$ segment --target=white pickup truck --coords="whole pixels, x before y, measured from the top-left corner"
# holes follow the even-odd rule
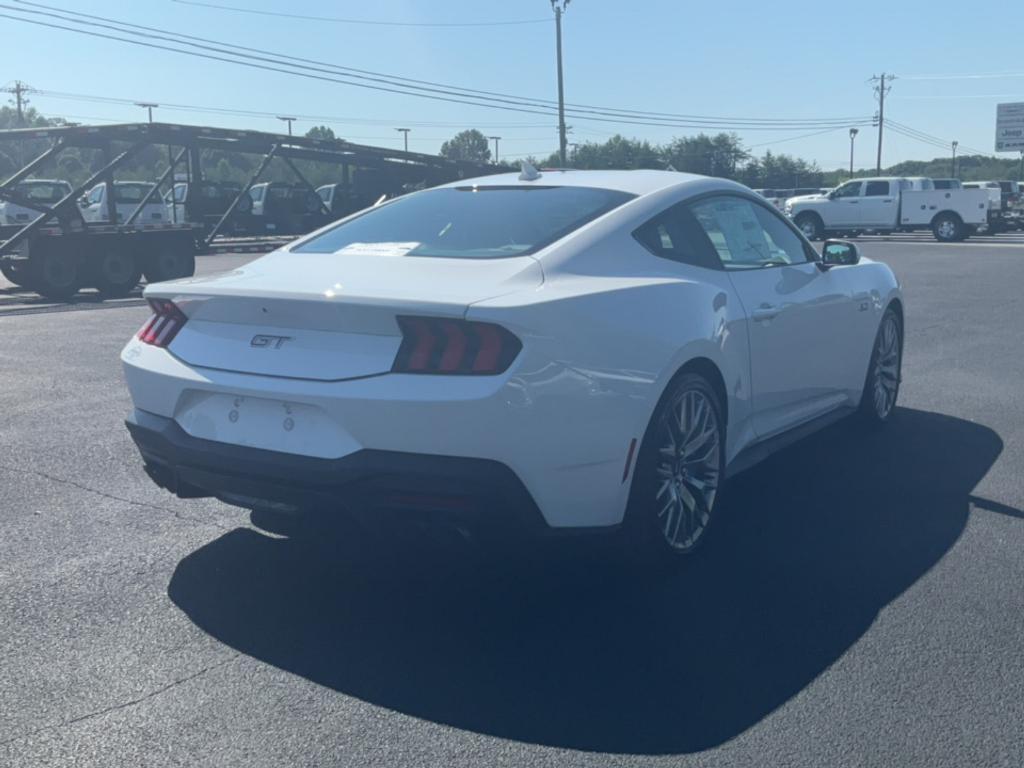
[[[72,186],[66,181],[42,179],[32,179],[17,183],[13,191],[14,195],[27,202],[32,203],[45,207],[50,207],[72,192]],[[39,217],[42,213],[37,209],[18,204],[17,202],[0,199],[0,225],[25,225]]]
[[[858,179],[848,181],[826,195],[792,198],[786,201],[784,211],[810,239],[819,239],[831,233],[858,233],[862,232],[887,233],[930,229],[937,241],[950,242],[963,240],[988,221],[988,193],[982,190],[913,190],[913,181],[900,177]]]
[[[116,212],[118,222],[123,222],[128,218],[151,190],[154,185],[146,182],[122,181],[114,181],[114,188]],[[102,182],[91,189],[80,202],[83,218],[88,222],[109,222],[107,199],[108,183]],[[140,226],[166,223],[168,221],[166,209],[159,196],[154,195],[147,203],[134,223]]]

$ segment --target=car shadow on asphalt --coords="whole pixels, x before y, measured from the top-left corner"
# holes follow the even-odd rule
[[[390,547],[328,525],[286,538],[237,528],[181,560],[168,587],[169,596],[199,627],[233,648],[334,690],[406,714],[482,734],[564,748],[636,754],[688,753],[714,747],[750,728],[809,684],[865,633],[882,608],[922,577],[957,541],[969,515],[969,496],[1002,451],[1002,439],[989,428],[945,415],[901,408],[886,429],[875,433],[841,422],[735,478],[723,500],[719,522],[699,556],[666,580],[648,580],[615,565],[608,546],[595,543],[555,544],[495,562],[432,545]]]

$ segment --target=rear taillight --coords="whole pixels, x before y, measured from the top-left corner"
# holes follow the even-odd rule
[[[392,372],[455,375],[494,375],[506,371],[523,347],[520,340],[509,331],[495,324],[451,319],[399,316],[397,320],[402,333],[403,339],[392,368]]]
[[[187,321],[187,317],[172,301],[165,299],[146,299],[154,313],[139,331],[138,338],[144,343],[163,348],[168,346]]]

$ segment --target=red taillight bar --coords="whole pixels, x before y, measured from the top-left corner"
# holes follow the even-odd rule
[[[187,317],[171,300],[154,298],[146,300],[154,313],[139,331],[137,337],[144,343],[163,348],[168,346],[187,321]]]
[[[402,333],[403,339],[392,368],[392,372],[455,375],[495,375],[506,371],[523,347],[520,340],[505,328],[491,323],[449,319],[412,316],[398,316],[397,320]]]

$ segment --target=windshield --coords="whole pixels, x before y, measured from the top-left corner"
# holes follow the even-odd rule
[[[495,258],[530,254],[633,198],[631,194],[619,191],[584,187],[493,186],[448,188],[427,191],[403,197],[335,227],[293,250],[300,252],[356,252],[386,255],[465,258]]]
[[[16,194],[32,202],[44,204],[55,204],[72,191],[70,185],[64,182],[33,181],[19,183],[16,188]]]

